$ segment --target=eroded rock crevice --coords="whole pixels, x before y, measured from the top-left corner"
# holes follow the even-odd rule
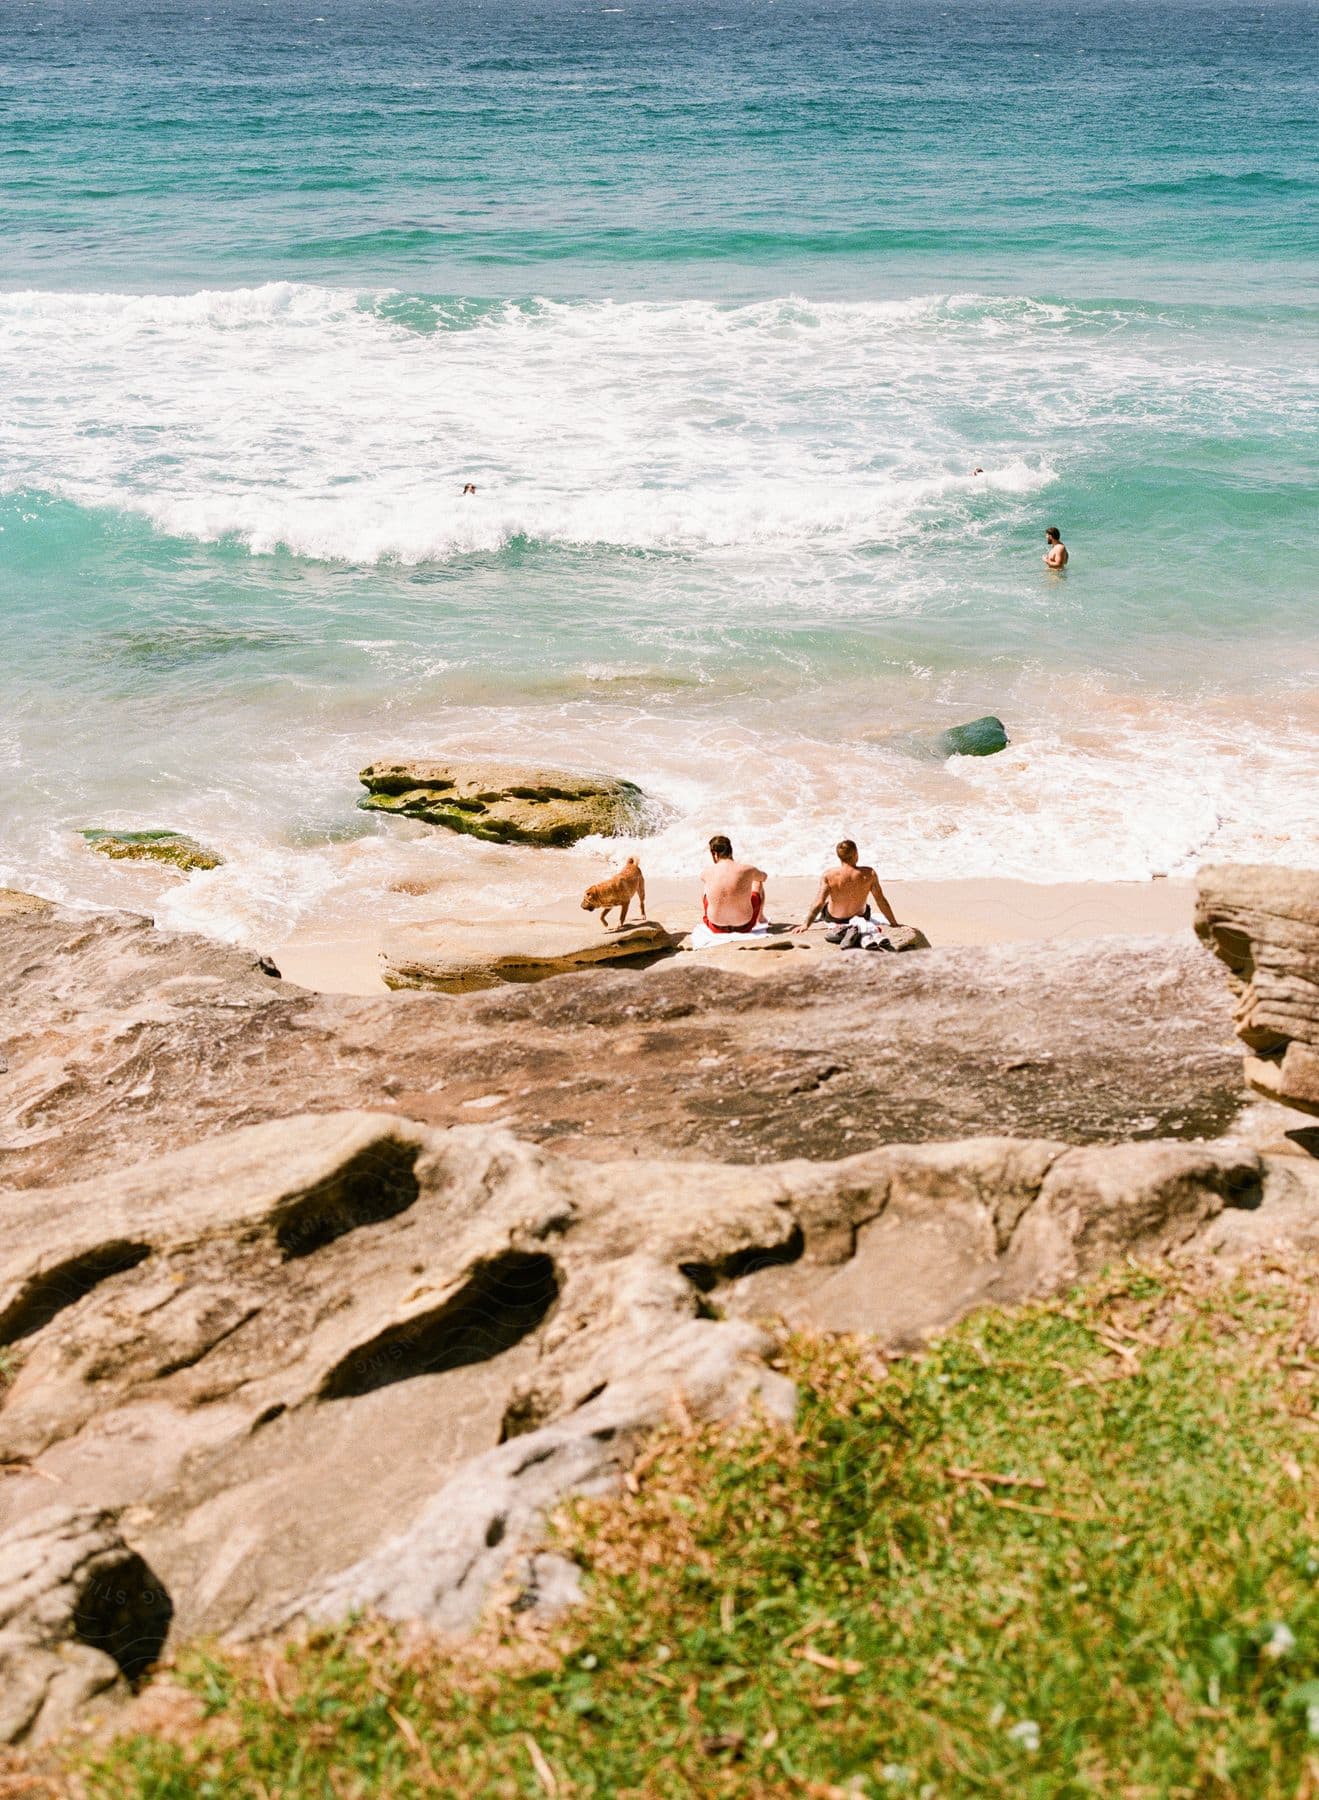
[[[77,1304],[107,1279],[136,1267],[152,1253],[150,1244],[121,1240],[98,1244],[28,1278],[0,1317],[0,1346],[9,1346],[44,1329],[64,1310]]]
[[[173,1614],[173,1604],[163,1585],[138,1553],[126,1550],[119,1560],[93,1567],[76,1597],[72,1617],[73,1635],[82,1643],[109,1656],[126,1680],[133,1684],[155,1664],[163,1652]]]
[[[511,1251],[479,1266],[461,1290],[437,1309],[391,1327],[355,1349],[328,1373],[319,1394],[326,1400],[354,1398],[396,1383],[492,1360],[513,1347],[542,1323],[558,1296],[559,1287],[553,1261],[548,1255]]]
[[[420,1191],[415,1170],[417,1146],[387,1142],[366,1147],[333,1176],[287,1206],[278,1221],[275,1238],[286,1259],[308,1256],[348,1232],[398,1216],[414,1204]]]
[[[805,1249],[805,1238],[801,1225],[796,1222],[781,1243],[753,1244],[731,1251],[716,1262],[687,1261],[680,1264],[680,1272],[702,1294],[708,1294],[721,1284],[735,1281],[767,1269],[789,1265],[801,1259]]]

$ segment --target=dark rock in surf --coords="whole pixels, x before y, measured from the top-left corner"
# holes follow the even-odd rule
[[[935,742],[941,755],[987,756],[998,753],[1007,747],[1009,741],[1002,721],[993,715],[987,715],[968,723],[950,728],[941,733]]]

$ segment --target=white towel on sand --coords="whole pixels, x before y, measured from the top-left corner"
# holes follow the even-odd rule
[[[769,927],[763,920],[749,930],[734,932],[719,932],[712,930],[702,919],[692,929],[689,939],[689,949],[696,950],[708,948],[734,946],[748,939],[760,939],[769,936]]]

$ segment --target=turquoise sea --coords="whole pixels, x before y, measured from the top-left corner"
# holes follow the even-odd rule
[[[842,830],[891,876],[1149,877],[1227,855],[1319,864],[1319,507],[1319,7],[1309,3],[642,0],[588,7],[571,0],[242,0],[9,0],[0,14],[0,880],[75,899],[149,906],[165,921],[247,939],[571,891],[614,860],[599,842],[531,860],[356,812],[355,769],[376,754],[495,754],[627,773],[663,803],[646,873],[685,874],[717,828],[775,873],[811,873]],[[190,829],[230,859],[215,873],[166,881],[90,855],[78,831],[106,824]],[[919,735],[990,710],[1006,720],[1013,747],[989,761],[930,762],[913,749]],[[1073,555],[1065,578],[1043,571],[1043,528],[1057,522]]]

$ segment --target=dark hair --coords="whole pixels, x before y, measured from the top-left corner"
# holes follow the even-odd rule
[[[731,859],[733,855],[732,844],[726,835],[719,834],[712,837],[709,841],[708,847],[711,855],[715,860]]]
[[[855,842],[849,839],[843,839],[836,846],[836,853],[840,861],[847,863],[853,863],[857,860],[858,852]]]
[[[1061,541],[1061,534],[1059,528],[1055,526],[1046,527],[1046,538]]]

